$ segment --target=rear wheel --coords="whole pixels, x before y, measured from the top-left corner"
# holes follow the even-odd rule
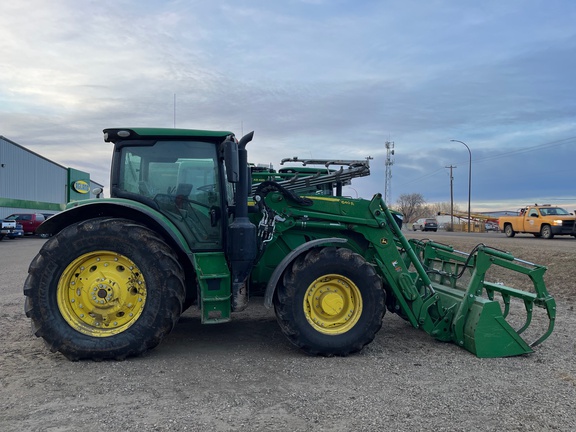
[[[180,316],[185,295],[182,270],[173,251],[155,232],[130,220],[98,218],[71,225],[47,241],[30,265],[29,274],[24,287],[26,298],[26,315],[32,319],[34,333],[45,340],[52,352],[59,351],[71,360],[90,358],[95,360],[120,359],[140,354],[156,346],[172,329]]]
[[[284,275],[282,283],[278,288],[275,303],[276,316],[282,331],[292,343],[311,355],[344,356],[361,350],[364,346],[372,341],[380,328],[385,310],[385,293],[380,279],[372,267],[359,255],[347,249],[328,248],[314,249],[298,257]]]
[[[543,225],[541,228],[540,233],[542,238],[547,239],[551,239],[555,236],[554,235],[550,226],[551,225]]]
[[[508,224],[507,224],[504,229],[504,231],[507,237],[514,237],[515,235],[515,233],[512,227],[512,225]]]

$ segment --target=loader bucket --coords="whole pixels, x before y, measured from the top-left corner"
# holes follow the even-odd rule
[[[421,327],[440,340],[450,340],[481,358],[513,356],[533,352],[532,348],[546,339],[553,332],[556,310],[555,302],[546,289],[543,279],[546,267],[515,258],[509,253],[482,245],[477,245],[470,254],[454,250],[451,246],[430,241],[410,240],[410,244],[419,259],[415,266],[421,265],[430,281],[429,290],[437,300],[435,304],[428,303],[427,316],[431,321],[421,320]],[[531,284],[530,292],[508,286],[499,281],[501,274],[508,274],[516,283]],[[533,322],[533,313],[536,307],[546,312],[538,315],[537,332],[527,331]],[[420,279],[421,284],[425,285],[428,281]]]

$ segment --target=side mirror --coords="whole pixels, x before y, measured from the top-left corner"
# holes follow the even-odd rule
[[[103,188],[101,187],[97,187],[93,189],[92,192],[96,197],[96,198],[100,198],[103,192]]]
[[[238,143],[232,140],[227,140],[225,143],[224,154],[226,175],[228,182],[233,183],[238,183],[240,179],[239,172],[238,144]]]

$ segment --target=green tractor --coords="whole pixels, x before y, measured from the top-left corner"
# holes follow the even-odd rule
[[[361,350],[375,338],[387,309],[441,341],[452,341],[480,357],[510,356],[528,353],[552,333],[555,317],[555,303],[543,283],[545,267],[519,260],[506,252],[480,245],[467,255],[449,246],[422,240],[406,240],[401,231],[401,216],[389,210],[379,193],[370,200],[342,197],[340,187],[352,178],[369,174],[368,162],[331,161],[320,170],[296,169],[264,173],[249,168],[246,148],[253,132],[238,140],[228,131],[137,128],[104,129],[105,141],[114,143],[111,173],[111,198],[71,202],[66,210],[46,221],[38,231],[51,235],[32,262],[24,287],[26,315],[31,318],[34,333],[45,340],[52,352],[60,352],[70,359],[123,359],[153,349],[172,330],[184,310],[192,306],[199,308],[202,324],[228,322],[235,312],[245,309],[251,296],[263,295],[265,307],[273,307],[281,330],[293,344],[312,355],[344,356]],[[533,287],[526,291],[489,280],[495,268],[523,278]],[[525,340],[535,306],[547,312],[544,329],[529,341]],[[519,304],[526,319],[514,328],[516,316],[510,312]],[[333,170],[329,163],[342,166]]]

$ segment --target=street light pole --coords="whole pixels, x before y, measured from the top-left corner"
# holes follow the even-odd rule
[[[451,139],[450,141],[453,142],[458,142],[464,145],[467,149],[469,153],[469,168],[468,189],[468,231],[470,234],[471,220],[471,168],[472,160],[471,151],[467,144],[462,141],[458,140]]]

